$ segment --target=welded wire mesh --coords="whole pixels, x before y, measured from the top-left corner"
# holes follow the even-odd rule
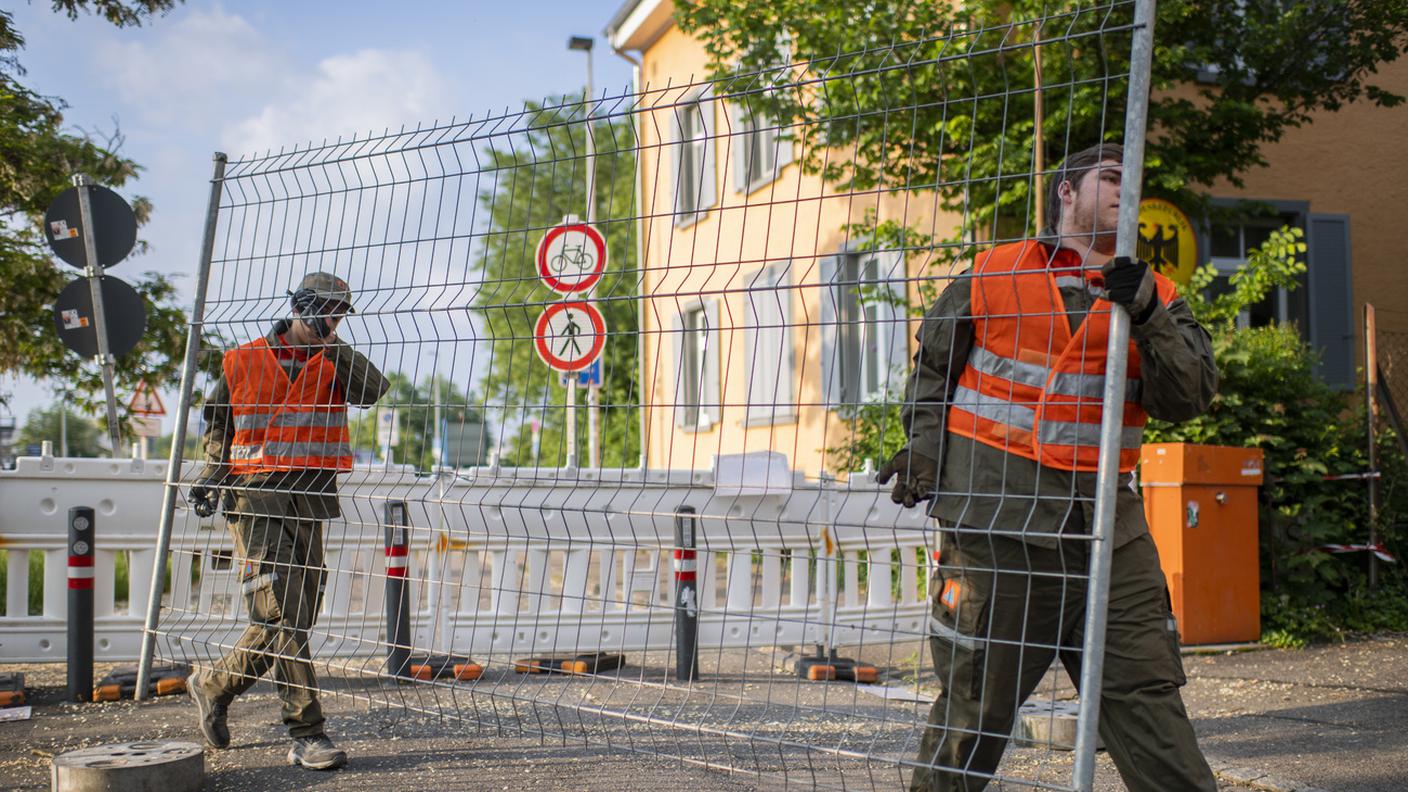
[[[172,581],[156,633],[158,658],[194,663],[209,691],[224,696],[268,670],[283,687],[286,721],[305,732],[321,728],[312,693],[444,715],[499,732],[596,743],[823,787],[898,787],[919,767],[952,784],[960,777],[1069,788],[1074,687],[1048,668],[1080,665],[1094,474],[1037,471],[1022,397],[989,409],[991,379],[975,392],[957,336],[974,331],[973,294],[990,292],[991,317],[1017,316],[1028,329],[1017,371],[1064,370],[1070,438],[1098,431],[1103,349],[1077,329],[1110,305],[1087,298],[1079,310],[1022,285],[1001,301],[975,268],[996,250],[1036,250],[1062,292],[1089,294],[1089,269],[1035,243],[1053,215],[1046,188],[1069,153],[1121,137],[1128,96],[1133,3],[1106,2],[822,58],[780,49],[776,68],[714,80],[673,77],[622,94],[552,99],[522,110],[233,159],[222,173],[193,404],[201,410],[202,456],[182,474],[172,526]],[[904,446],[939,455],[943,476],[917,483],[934,502],[901,508],[872,474]],[[955,407],[987,420],[985,442],[944,429]],[[205,486],[224,506],[216,517],[197,516],[190,487]],[[576,369],[599,347],[599,371],[562,376],[544,361]],[[697,615],[697,669],[679,647]],[[1014,728],[1027,737],[997,763]],[[335,325],[336,344],[318,336],[320,319]],[[606,252],[579,226],[591,217]],[[949,690],[926,727],[930,700]]]

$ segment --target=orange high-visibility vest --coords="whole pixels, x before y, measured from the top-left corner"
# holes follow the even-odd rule
[[[222,369],[231,395],[231,406],[235,429],[228,460],[232,473],[243,474],[314,469],[345,471],[352,470],[353,458],[347,420],[347,405],[336,383],[334,365],[320,352],[308,360],[295,380],[291,381],[265,339],[258,339],[225,353]]]
[[[1030,241],[1000,245],[981,255],[972,273],[971,296],[975,342],[950,404],[947,430],[996,448],[1063,470],[1090,472],[1097,470],[1111,303],[1098,298],[1073,335],[1058,286],[1076,283],[1087,288],[1104,283],[1099,269],[1051,268],[1049,247]],[[1134,342],[1129,343],[1119,469],[1131,472],[1138,461],[1143,429],[1148,417],[1141,404],[1141,360]],[[1158,299],[1166,305],[1176,297],[1176,286],[1155,272]]]

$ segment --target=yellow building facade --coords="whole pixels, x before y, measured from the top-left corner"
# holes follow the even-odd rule
[[[672,0],[628,0],[605,30],[613,49],[638,59],[638,84],[647,91],[638,125],[643,313],[642,385],[647,459],[649,466],[708,468],[716,455],[763,451],[784,453],[794,470],[838,472],[849,432],[845,404],[899,401],[913,345],[914,309],[871,304],[855,296],[864,289],[894,290],[895,303],[921,304],[912,276],[941,277],[926,263],[891,254],[870,255],[846,227],[895,220],[940,238],[950,236],[961,220],[914,193],[836,193],[799,168],[800,151],[750,127],[747,109],[712,97],[706,91],[707,55],[702,44],[674,26]],[[1305,288],[1274,296],[1242,318],[1251,325],[1273,320],[1294,321],[1325,358],[1322,376],[1341,387],[1352,387],[1363,348],[1362,317],[1365,300],[1376,303],[1381,327],[1408,329],[1408,292],[1392,267],[1398,203],[1408,172],[1408,154],[1388,132],[1406,111],[1358,104],[1321,116],[1265,151],[1271,166],[1247,173],[1242,189],[1220,184],[1212,192],[1215,202],[1262,201],[1274,207],[1276,214],[1212,227],[1198,221],[1198,257],[1230,275],[1270,230],[1286,222],[1305,229],[1310,250]],[[1390,90],[1408,94],[1408,63],[1387,67],[1378,81]]]

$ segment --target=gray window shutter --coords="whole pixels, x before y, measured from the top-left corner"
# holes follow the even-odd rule
[[[796,396],[797,390],[793,383],[796,373],[793,345],[792,327],[793,321],[792,304],[793,292],[791,288],[791,261],[778,265],[780,270],[775,281],[775,288],[780,310],[781,328],[777,334],[781,348],[780,352],[781,368],[778,386],[775,391],[783,405],[779,410],[790,413],[797,413]]]
[[[676,216],[682,211],[685,204],[684,197],[681,193],[681,169],[683,159],[686,155],[687,148],[683,139],[683,129],[681,123],[681,114],[684,110],[683,106],[677,105],[671,114],[669,125],[671,146],[672,150],[670,191],[674,198],[673,205]]]
[[[677,310],[672,319],[672,335],[674,351],[674,366],[673,409],[675,426],[682,427],[686,425],[686,403],[688,399],[688,395],[685,391],[687,379],[685,375],[685,335],[682,311]]]
[[[782,127],[777,131],[776,146],[776,162],[775,166],[777,173],[793,161],[795,147],[797,142],[789,127]]]
[[[716,127],[716,110],[719,102],[707,91],[700,96],[700,107],[704,136],[704,154],[702,158],[702,172],[700,177],[699,200],[698,207],[702,210],[714,206],[717,201],[717,189],[716,182],[717,172],[715,155],[717,146]]]
[[[839,256],[829,256],[821,259],[819,269],[820,287],[818,291],[820,306],[821,372],[823,389],[822,402],[827,409],[835,409],[841,401],[841,368],[838,326],[838,291],[834,285],[839,268]]]
[[[881,313],[883,325],[880,330],[884,335],[884,347],[886,355],[886,375],[884,395],[887,402],[901,397],[909,359],[908,340],[908,306],[907,279],[903,252],[887,255],[888,263],[880,270],[880,276],[886,279],[890,297],[886,302]]]
[[[749,148],[749,134],[745,121],[747,111],[745,106],[736,104],[727,106],[729,120],[732,122],[726,132],[730,135],[726,138],[727,144],[732,150],[733,189],[740,193],[747,193],[747,159]]]
[[[1352,296],[1350,227],[1348,215],[1311,214],[1309,218],[1308,251],[1308,269],[1310,312],[1309,328],[1310,342],[1320,355],[1317,373],[1327,383],[1339,389],[1352,390],[1355,385],[1355,329]]]
[[[712,427],[718,425],[721,420],[722,387],[720,377],[721,333],[719,321],[719,306],[717,301],[708,301],[705,306],[705,318],[707,325],[705,336],[703,386],[701,390],[701,412],[708,417]]]

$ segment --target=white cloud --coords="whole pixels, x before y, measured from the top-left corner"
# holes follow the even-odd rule
[[[159,125],[177,125],[190,128],[200,128],[228,113],[252,106],[269,83],[287,69],[284,60],[244,18],[217,10],[194,10],[147,37],[108,35],[98,44],[95,62],[102,65],[102,79],[109,83],[126,103],[138,110],[144,121]]]
[[[101,64],[101,78],[128,106],[136,109],[140,124],[149,128],[181,129],[194,136],[206,136],[208,146],[218,142],[233,156],[352,136],[430,121],[453,105],[453,92],[426,56],[418,52],[369,48],[328,55],[313,63],[300,63],[296,56],[241,16],[218,9],[194,9],[149,35],[137,37],[105,36],[96,47],[94,63]]]
[[[321,60],[310,74],[287,74],[273,91],[274,95],[258,112],[232,125],[221,137],[231,153],[250,153],[357,135],[429,121],[451,101],[447,84],[424,55],[412,52],[365,49],[354,53],[334,55]]]

